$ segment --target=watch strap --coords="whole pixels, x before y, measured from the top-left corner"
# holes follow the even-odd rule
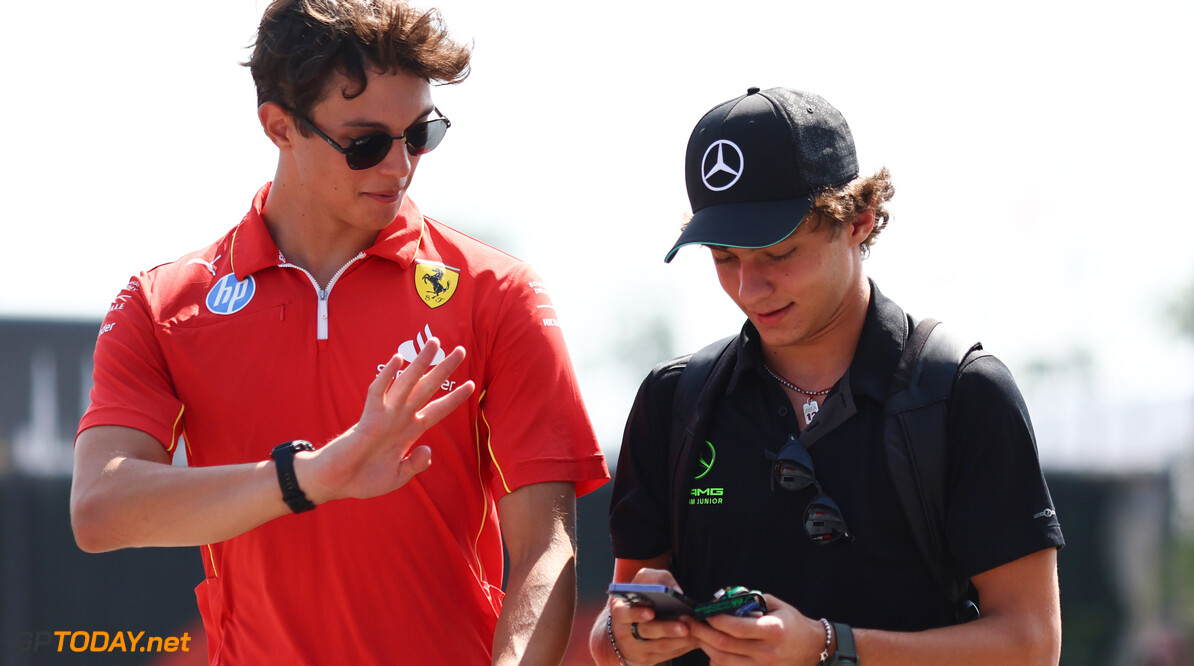
[[[857,666],[859,662],[853,634],[851,627],[847,624],[834,622],[832,624],[837,643],[835,654],[827,663],[831,666]]]
[[[282,498],[294,514],[313,510],[316,506],[308,499],[299,486],[294,470],[294,457],[298,451],[313,451],[314,447],[311,442],[303,440],[293,440],[275,446],[270,455],[275,462],[275,467],[280,488],[282,492]]]

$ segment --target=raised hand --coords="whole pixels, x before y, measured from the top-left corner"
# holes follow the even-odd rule
[[[393,356],[370,385],[361,417],[357,424],[318,451],[302,454],[296,459],[295,468],[300,484],[314,503],[349,497],[365,499],[392,492],[429,467],[432,453],[428,446],[414,446],[420,436],[467,400],[474,390],[473,381],[463,382],[442,397],[432,400],[452,372],[456,370],[465,358],[465,349],[457,347],[434,367],[430,363],[440,348],[438,340],[433,337],[407,366],[401,355]]]

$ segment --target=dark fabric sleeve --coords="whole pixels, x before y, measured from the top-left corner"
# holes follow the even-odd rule
[[[670,501],[668,495],[668,454],[672,400],[683,363],[671,361],[656,367],[642,383],[628,417],[615,473],[609,517],[614,556],[623,559],[649,559],[670,551]]]
[[[1007,366],[989,354],[965,362],[954,386],[949,411],[950,485],[946,520],[947,540],[963,574],[973,576],[1045,548],[1064,546],[1064,538],[1040,465],[1036,444],[1026,404]]]

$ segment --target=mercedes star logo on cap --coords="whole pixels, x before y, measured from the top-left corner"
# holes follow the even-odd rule
[[[722,139],[712,143],[706,150],[702,159],[702,181],[709,190],[717,192],[726,190],[733,186],[740,178],[744,165],[744,157],[739,147],[731,141]],[[710,180],[722,173],[728,174],[730,179],[722,185],[716,185]],[[716,162],[710,165],[710,153],[716,148]],[[727,154],[725,150],[726,145],[732,149],[729,162],[726,161]],[[721,182],[725,177],[714,179]]]

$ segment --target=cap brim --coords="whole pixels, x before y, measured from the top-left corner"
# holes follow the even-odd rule
[[[732,203],[707,207],[697,212],[689,222],[674,245],[665,257],[665,262],[670,262],[680,248],[687,245],[698,244],[753,249],[768,247],[785,239],[797,229],[813,205],[814,197],[807,197],[775,201]]]

